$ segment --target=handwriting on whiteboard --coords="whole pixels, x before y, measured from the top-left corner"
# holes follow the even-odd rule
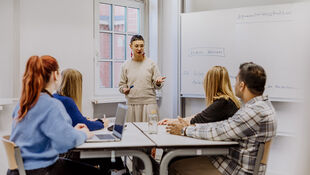
[[[288,22],[293,21],[293,14],[291,10],[289,9],[276,9],[278,10],[272,9],[268,9],[270,10],[257,10],[253,12],[243,13],[239,13],[236,18],[236,24],[244,24],[263,23],[267,23],[284,22]]]
[[[205,77],[206,72],[197,71],[195,70],[191,71],[187,70],[183,70],[185,71],[182,71],[182,76],[185,77],[189,77],[190,80],[191,78],[191,84],[194,85],[202,85],[204,80],[204,75]],[[272,84],[267,84],[266,87],[266,89],[288,89],[286,90],[293,89],[299,89],[299,88],[292,86],[288,85]],[[230,80],[232,88],[233,86],[234,88],[236,81],[236,76],[232,75],[229,75]]]
[[[212,56],[225,57],[225,50],[224,48],[214,47],[194,47],[196,48],[191,48],[189,52],[189,56]]]
[[[292,15],[292,11],[288,10],[284,10],[280,9],[278,10],[274,10],[264,11],[258,12],[260,11],[252,12],[248,13],[238,14],[237,19],[240,20],[248,19],[253,18],[270,17],[277,17],[282,16],[280,17],[286,16],[290,16]]]

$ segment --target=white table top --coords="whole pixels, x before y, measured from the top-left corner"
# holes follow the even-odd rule
[[[156,143],[156,146],[161,147],[174,147],[179,146],[177,147],[196,146],[224,146],[237,145],[238,143],[239,142],[225,141],[214,141],[198,139],[193,138],[184,136],[173,135],[166,132],[166,125],[159,125],[158,128],[158,134],[150,134],[146,131],[148,131],[148,126],[146,122],[135,122],[134,125],[135,125],[145,133],[152,141]]]
[[[142,148],[149,147],[153,147],[156,145],[148,138],[135,126],[131,123],[126,123],[127,127],[125,127],[123,136],[121,141],[115,142],[103,142],[89,143],[85,143],[75,148],[78,149],[94,149],[99,148],[97,149],[106,148],[131,148],[144,147]],[[102,130],[98,131],[93,132],[95,133],[105,133],[109,132],[105,130]]]

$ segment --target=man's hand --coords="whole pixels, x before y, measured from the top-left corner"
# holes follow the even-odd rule
[[[188,121],[183,118],[182,119],[179,115],[178,118],[178,122],[184,127],[189,126],[190,125]]]
[[[166,131],[171,134],[177,135],[181,135],[182,133],[181,131],[184,127],[189,126],[188,124],[183,118],[179,117],[178,118],[178,123],[167,124],[169,125],[166,127]]]

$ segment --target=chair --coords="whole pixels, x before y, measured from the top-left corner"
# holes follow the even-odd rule
[[[15,143],[9,140],[10,136],[8,135],[2,137],[2,141],[4,145],[5,150],[7,155],[8,161],[8,165],[10,170],[13,170],[18,169],[19,175],[26,175],[26,173],[24,168],[23,159],[22,161],[21,153],[19,147],[15,145]]]
[[[260,143],[257,156],[255,164],[254,171],[253,175],[258,175],[259,169],[261,164],[266,165],[267,165],[267,162],[270,149],[271,141],[270,139],[269,141]]]

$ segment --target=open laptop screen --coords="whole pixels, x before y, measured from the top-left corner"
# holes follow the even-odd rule
[[[116,137],[121,138],[123,133],[124,125],[127,112],[127,106],[122,104],[118,104],[117,110],[116,113],[116,118],[113,130],[113,133]]]
[[[115,132],[120,133],[118,134],[122,134],[123,130],[123,125],[116,125],[115,123],[114,128]]]

